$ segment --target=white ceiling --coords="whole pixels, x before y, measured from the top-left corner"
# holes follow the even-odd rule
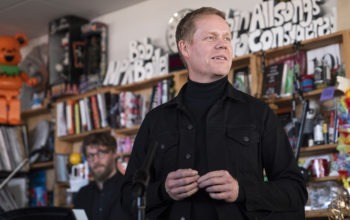
[[[23,32],[31,39],[47,34],[48,30],[48,23],[52,20],[65,15],[76,15],[90,20],[99,16],[128,7],[147,0],[0,0],[0,35],[13,35],[19,32]]]

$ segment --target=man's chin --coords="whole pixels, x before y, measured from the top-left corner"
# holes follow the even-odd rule
[[[224,72],[226,73],[221,72],[217,72],[216,74],[215,72],[215,77],[216,79],[220,79],[228,75],[228,73]]]
[[[94,179],[97,181],[105,181],[107,178],[109,176],[104,173],[94,173]]]
[[[99,180],[104,178],[105,175],[106,177],[105,170],[103,169],[99,169],[98,171],[94,170],[93,172],[92,170],[92,173],[95,179]]]

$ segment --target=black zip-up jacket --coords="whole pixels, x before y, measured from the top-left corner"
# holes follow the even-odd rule
[[[224,96],[215,102],[208,112],[206,118],[206,146],[208,166],[209,171],[220,170],[227,170],[239,182],[239,196],[236,202],[230,203],[213,199],[219,220],[233,219],[238,220],[242,219],[295,220],[305,219],[304,212],[304,206],[307,200],[307,193],[304,181],[295,159],[287,137],[277,117],[265,103],[235,89],[227,82]],[[189,220],[191,215],[190,198],[179,201],[172,200],[165,191],[165,180],[168,173],[181,168],[194,168],[195,125],[194,120],[186,109],[183,98],[184,88],[182,88],[178,96],[174,99],[154,109],[147,114],[135,139],[133,150],[126,173],[122,190],[122,204],[124,208],[135,214],[136,210],[131,208],[133,199],[132,192],[132,184],[134,173],[141,167],[151,143],[155,141],[159,143],[151,169],[150,178],[147,193],[146,211],[148,219],[166,219]],[[264,169],[268,180],[264,183]]]

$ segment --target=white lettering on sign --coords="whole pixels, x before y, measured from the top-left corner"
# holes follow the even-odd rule
[[[151,44],[151,40],[147,37],[143,42],[135,41],[131,41],[129,44],[129,51],[128,58],[121,61],[110,61],[106,75],[104,80],[103,85],[124,85],[142,81],[148,79],[158,76],[163,75],[168,73],[168,54],[164,52],[161,48],[157,48]]]
[[[226,18],[232,32],[233,38],[232,45],[234,50],[234,56],[239,56],[254,52],[283,46],[308,39],[335,32],[336,24],[336,19],[334,15],[324,15],[322,8],[323,0],[293,0],[285,2],[274,3],[274,0],[268,0],[257,4],[251,12],[243,12],[231,9],[226,14]]]

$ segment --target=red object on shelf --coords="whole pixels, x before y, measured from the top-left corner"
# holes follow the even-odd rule
[[[339,175],[342,177],[347,178],[348,176],[348,171],[346,170],[338,170]]]
[[[314,159],[312,160],[309,168],[311,172],[312,176],[319,178],[320,177],[324,177],[329,175],[329,163],[327,159],[324,159],[320,158],[318,159]]]

